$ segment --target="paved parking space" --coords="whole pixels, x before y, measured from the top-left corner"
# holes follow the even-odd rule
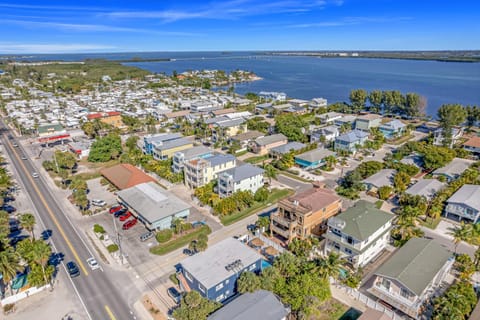
[[[106,202],[107,206],[110,206],[117,203],[117,197],[112,192],[108,191],[108,185],[103,185],[102,186],[100,182],[102,178],[95,178],[97,179],[92,179],[87,181],[87,185],[90,190],[89,194],[87,195],[90,201],[94,199],[104,200]]]

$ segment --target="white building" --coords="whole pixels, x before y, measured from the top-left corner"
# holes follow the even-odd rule
[[[354,267],[363,267],[383,250],[389,242],[390,236],[390,232],[394,215],[388,213],[375,208],[373,204],[360,199],[355,205],[344,212],[336,216],[329,219],[327,224],[328,230],[325,235],[326,239],[326,243],[324,249],[325,254],[332,252],[336,252],[347,259]]]
[[[229,169],[219,173],[218,176],[218,193],[222,198],[227,197],[238,191],[250,191],[254,193],[260,188],[264,185],[264,175],[263,177],[264,170],[256,166],[250,164],[246,164],[240,166]]]

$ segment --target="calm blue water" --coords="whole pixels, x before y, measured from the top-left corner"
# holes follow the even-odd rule
[[[147,53],[74,54],[64,55],[41,55],[27,56],[24,60],[58,60],[77,61],[85,59],[101,58],[115,60],[135,57],[148,58],[173,58],[177,61],[126,63],[154,72],[171,74],[174,70],[178,72],[203,69],[218,69],[230,71],[240,69],[252,71],[264,79],[251,83],[236,85],[236,91],[242,94],[247,92],[274,91],[286,92],[290,97],[305,99],[320,97],[328,98],[329,102],[347,101],[350,90],[360,88],[368,90],[399,90],[404,93],[415,92],[425,96],[428,102],[427,113],[434,117],[439,106],[446,103],[459,103],[465,105],[480,105],[480,63],[465,63],[382,59],[290,57],[268,56],[261,53],[249,52],[151,52]]]

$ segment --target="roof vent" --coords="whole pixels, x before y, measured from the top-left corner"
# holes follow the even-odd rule
[[[299,201],[297,200],[293,200],[293,204],[294,206],[298,206],[299,205]]]

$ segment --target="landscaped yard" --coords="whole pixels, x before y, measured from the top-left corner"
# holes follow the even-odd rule
[[[263,161],[268,159],[269,158],[268,155],[263,155],[261,156],[255,156],[248,158],[244,160],[243,161],[248,163],[255,164]]]
[[[397,145],[401,144],[415,137],[414,136],[413,134],[409,134],[411,135],[407,135],[397,138],[398,139],[388,140],[387,141],[388,144]]]
[[[356,310],[347,308],[349,307],[332,298],[323,303],[319,309],[319,313],[311,317],[310,319],[321,320],[356,320],[360,316],[360,312]]]
[[[293,194],[293,190],[287,189],[274,189],[266,201],[262,202],[256,203],[252,206],[244,210],[237,213],[232,214],[219,217],[222,223],[222,224],[226,226],[234,223],[262,210],[268,206],[292,194]]]
[[[441,217],[440,217],[436,219],[428,217],[427,217],[425,221],[422,219],[420,219],[420,224],[425,227],[432,229],[436,229],[436,228],[440,222],[441,221]]]
[[[279,174],[283,175],[296,180],[303,182],[312,182],[312,181],[301,177],[298,175],[296,175],[286,171],[280,171]]]
[[[165,243],[159,244],[151,248],[150,251],[153,254],[160,255],[164,255],[182,247],[189,244],[192,240],[196,240],[200,234],[205,234],[207,235],[211,233],[211,229],[208,225],[204,225],[197,229],[193,229],[189,232],[185,234],[175,238]]]

